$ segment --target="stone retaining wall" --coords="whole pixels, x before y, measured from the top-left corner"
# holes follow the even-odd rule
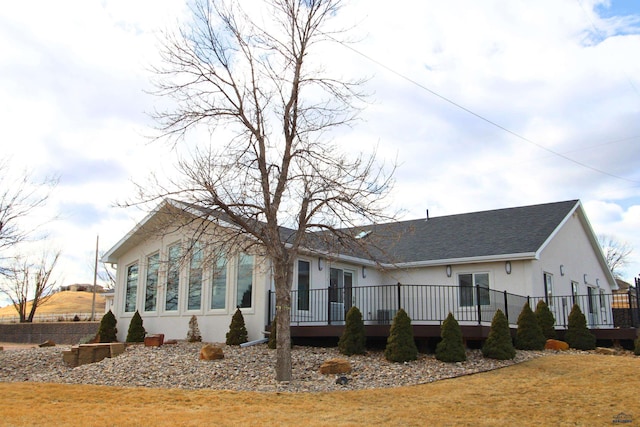
[[[98,330],[100,322],[63,322],[29,323],[0,324],[0,342],[21,343],[38,344],[50,340],[58,344],[78,344],[81,338],[91,335],[95,335]]]

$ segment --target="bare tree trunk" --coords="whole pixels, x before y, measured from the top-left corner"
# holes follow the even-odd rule
[[[277,357],[276,366],[276,381],[290,381],[292,377],[291,346],[290,320],[291,318],[291,302],[292,264],[284,260],[274,260],[274,278],[276,286],[276,314],[277,338],[276,343],[277,347],[276,352]]]

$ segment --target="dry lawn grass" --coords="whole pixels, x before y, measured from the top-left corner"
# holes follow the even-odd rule
[[[61,314],[90,313],[92,310],[92,300],[93,296],[92,292],[80,292],[64,291],[53,294],[49,300],[43,305],[37,308],[36,314]],[[96,312],[101,316],[105,308],[105,300],[104,295],[96,294]],[[11,305],[0,308],[0,315],[17,316],[14,306]],[[28,303],[28,311],[32,305]]]
[[[640,358],[632,357],[589,355],[558,355],[541,358],[499,370],[417,386],[388,389],[311,394],[293,394],[145,389],[25,383],[0,383],[0,424],[15,426],[46,425],[69,426],[119,426],[288,425],[321,425],[344,426],[369,425],[428,426],[462,425],[477,426],[566,425],[603,426],[620,425],[612,422],[620,412],[630,416],[633,422],[624,425],[640,425],[640,401],[637,396],[640,386]]]

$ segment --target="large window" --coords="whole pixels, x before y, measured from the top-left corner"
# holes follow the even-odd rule
[[[165,303],[165,311],[178,311],[179,286],[180,266],[180,253],[181,253],[179,244],[170,246],[168,250],[167,273]]]
[[[224,255],[218,255],[212,269],[212,282],[211,309],[226,309],[227,278],[227,262]]]
[[[554,276],[549,273],[544,273],[544,283],[545,301],[548,306],[552,307],[553,305],[553,277]]]
[[[237,305],[241,308],[248,308],[252,307],[252,296],[253,274],[254,257],[243,253],[238,256],[237,287]]]
[[[310,303],[310,296],[309,292],[310,288],[310,262],[301,260],[298,261],[297,282],[297,306],[298,310],[308,311]]]
[[[144,311],[156,311],[157,307],[157,292],[158,286],[159,264],[159,254],[157,253],[148,257],[147,258],[147,269],[145,285],[145,304]]]
[[[191,256],[189,271],[188,294],[188,310],[197,310],[201,309],[202,299],[202,281],[203,275],[202,270],[203,250],[201,244],[194,244]]]
[[[125,305],[125,312],[135,312],[136,310],[137,289],[138,281],[138,275],[139,267],[137,262],[127,268],[126,282]]]
[[[459,287],[459,294],[460,306],[467,307],[476,305],[476,297],[479,297],[479,305],[490,305],[489,282],[489,273],[467,273],[458,275]]]

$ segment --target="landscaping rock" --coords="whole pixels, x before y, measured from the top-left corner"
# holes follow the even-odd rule
[[[552,339],[548,339],[546,342],[544,349],[547,350],[565,351],[569,350],[569,346],[566,342],[558,340]]]
[[[47,347],[52,347],[56,345],[52,340],[46,340],[46,341],[40,344],[39,345],[40,348]]]
[[[200,351],[199,360],[216,360],[224,358],[224,354],[222,348],[211,344],[206,344]]]
[[[610,355],[616,355],[616,350],[612,348],[597,347],[595,351],[597,354]]]
[[[178,344],[178,341],[175,339],[171,339],[164,341],[163,345],[173,345]]]
[[[320,373],[324,375],[333,374],[343,374],[352,372],[352,367],[349,361],[345,359],[339,358],[335,358],[327,360],[321,365],[320,369]]]

